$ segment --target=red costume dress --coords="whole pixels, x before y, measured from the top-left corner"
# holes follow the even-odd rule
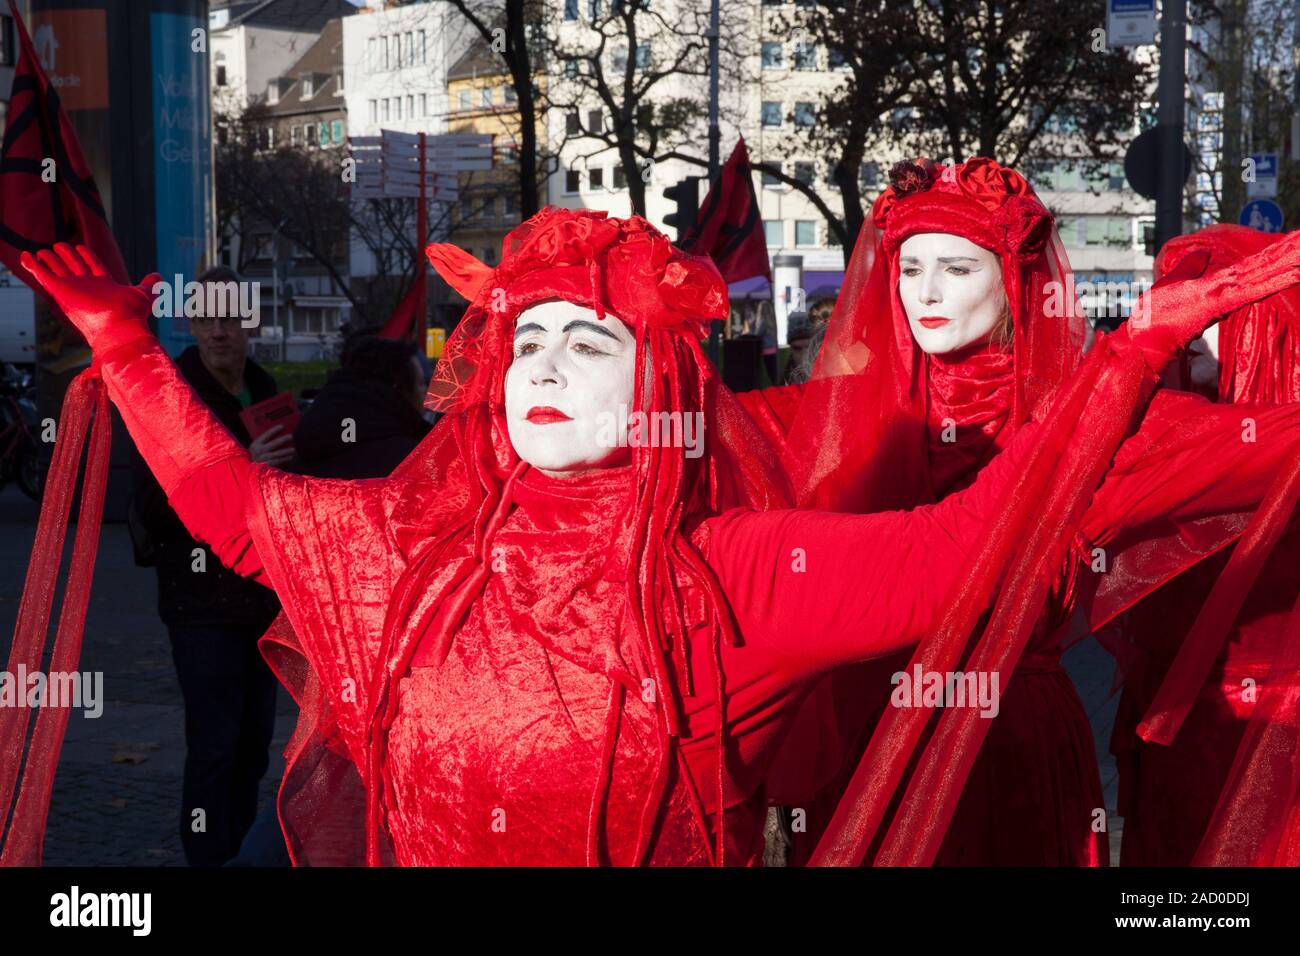
[[[195,398],[141,321],[149,297],[86,274],[72,249],[44,255],[32,271],[94,344],[98,373],[179,515],[235,572],[264,579],[280,595],[289,621],[263,645],[303,708],[281,791],[280,818],[296,862],[353,862],[363,835],[366,862],[428,864],[754,863],[760,859],[767,770],[815,678],[836,666],[895,651],[939,630],[949,589],[960,581],[960,607],[987,573],[974,554],[989,538],[984,517],[1001,509],[1042,457],[1037,430],[1028,426],[973,486],[929,509],[860,516],[777,510],[783,492],[765,466],[762,447],[711,374],[699,347],[701,323],[725,310],[725,287],[712,264],[678,253],[645,221],[548,208],[511,233],[495,271],[450,247],[430,247],[434,264],[472,302],[430,386],[432,402],[449,413],[393,478],[353,482],[305,478],[253,463]],[[515,317],[530,304],[558,298],[617,314],[637,336],[636,406],[651,412],[705,410],[711,439],[706,456],[693,462],[678,449],[638,445],[629,466],[562,480],[545,477],[520,461],[505,436],[502,387]],[[1101,490],[1138,522],[1187,507],[1196,512],[1238,507],[1268,480],[1270,459],[1264,458],[1227,494],[1208,484],[1174,501],[1137,479]],[[1083,385],[1131,381],[1148,391],[1169,351],[1191,335],[1159,326],[1150,335],[1097,350]],[[4,856],[23,861],[38,851],[42,821],[21,798]],[[1281,430],[1260,426],[1270,451],[1283,444]],[[1061,426],[1050,415],[1041,434],[1055,437]]]
[[[788,432],[786,455],[800,505],[865,511],[922,504],[963,488],[1033,415],[1041,416],[1081,359],[1085,328],[1065,254],[1052,230],[1051,218],[1023,178],[987,159],[976,159],[949,169],[918,163],[895,170],[894,183],[877,201],[872,216],[877,233],[861,238],[813,378],[791,423],[785,394],[745,402],[770,433]],[[1021,625],[1027,641],[1012,674],[1001,673],[1002,704],[980,747],[968,736],[931,764],[936,779],[948,767],[942,793],[889,833],[897,847],[929,840],[937,864],[1100,865],[1108,859],[1105,832],[1096,822],[1104,805],[1091,728],[1073,685],[1060,664],[1076,600],[1091,593],[1096,548],[1137,548],[1150,518],[1118,506],[1125,480],[1141,481],[1146,487],[1131,494],[1167,495],[1164,522],[1176,525],[1234,514],[1231,499],[1243,504],[1240,469],[1258,449],[1241,444],[1239,417],[1177,393],[1159,393],[1111,469],[1105,486],[1068,533],[1059,501],[1041,517],[1071,552],[1045,606]],[[926,355],[915,345],[898,292],[898,249],[907,237],[924,231],[957,234],[999,254],[1014,327],[1013,344],[1002,350],[980,346],[949,355]],[[883,684],[897,666],[856,668],[834,674],[810,700],[823,719],[801,718],[860,754],[877,725],[891,688]],[[810,832],[817,837],[848,782],[852,761],[812,803]],[[1293,429],[1296,411],[1260,411],[1260,420]],[[1182,494],[1202,495],[1203,510],[1178,510]],[[1095,394],[1085,415],[1108,415],[1106,398]],[[1290,440],[1277,445],[1267,467],[1279,470]],[[1152,560],[1150,571],[1168,576],[1175,571]],[[930,862],[924,858],[879,856],[863,849],[872,858]],[[1205,458],[1205,447],[1222,448],[1222,457]],[[794,773],[808,774],[807,764],[789,761]],[[1044,487],[1071,485],[1046,475]],[[966,777],[952,771],[962,761],[970,768]]]
[[[1283,534],[1251,585],[1241,585],[1243,603],[1234,618],[1229,611],[1203,654],[1197,621],[1216,582],[1223,576],[1235,548],[1227,548],[1152,593],[1121,618],[1122,643],[1114,646],[1123,669],[1124,687],[1110,744],[1120,769],[1120,813],[1124,818],[1123,865],[1228,865],[1300,862],[1283,832],[1294,809],[1296,771],[1270,773],[1255,765],[1261,732],[1276,736],[1278,727],[1295,726],[1295,707],[1300,694],[1300,670],[1288,649],[1296,636],[1295,596],[1300,585],[1300,534]],[[1217,400],[1225,404],[1300,401],[1300,295],[1289,289],[1233,313],[1219,323],[1220,360]],[[1282,237],[1235,226],[1217,226],[1171,241],[1162,249],[1155,268],[1163,274],[1191,255],[1208,256],[1207,267],[1214,270],[1270,247]],[[1276,752],[1267,763],[1275,769],[1292,762],[1273,741]],[[1242,429],[1253,411],[1248,407],[1228,410]],[[1203,659],[1186,670],[1170,666],[1190,654]]]

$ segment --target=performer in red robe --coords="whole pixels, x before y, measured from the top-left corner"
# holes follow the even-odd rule
[[[60,246],[25,263],[92,343],[97,368],[138,445],[182,519],[230,568],[274,586],[293,628],[269,654],[305,704],[281,795],[281,818],[296,862],[349,861],[353,834],[364,833],[369,864],[752,864],[761,857],[766,773],[803,697],[819,673],[913,644],[935,629],[951,586],[967,574],[987,516],[1002,506],[1029,460],[1042,453],[1029,426],[975,484],[932,508],[861,516],[775,509],[784,493],[740,413],[717,384],[698,345],[709,320],[725,312],[725,287],[711,263],[678,252],[644,220],[548,208],[508,235],[502,263],[492,270],[451,246],[430,247],[433,264],[472,302],[430,386],[431,403],[448,414],[393,478],[354,482],[306,478],[253,463],[196,399],[147,329],[148,292],[114,283],[87,251]],[[1300,417],[1271,419],[1266,456],[1227,492],[1208,486],[1175,502],[1144,493],[1145,480],[1119,482],[1110,492],[1135,514],[1241,507],[1259,499],[1277,455],[1300,445]],[[1187,309],[1097,352],[1089,371],[1151,388],[1168,355],[1202,329],[1208,310]],[[1292,250],[1281,262],[1235,274],[1256,296],[1295,281]],[[693,444],[685,415],[703,414],[705,443]],[[8,838],[31,842],[30,823],[23,817]],[[661,430],[650,433],[630,416],[643,413]]]
[[[1300,584],[1300,534],[1284,534],[1259,571],[1231,625],[1221,629],[1199,667],[1170,669],[1176,658],[1194,653],[1200,637],[1186,645],[1215,582],[1223,576],[1234,548],[1225,549],[1154,592],[1121,618],[1122,643],[1117,647],[1125,682],[1110,744],[1120,770],[1119,812],[1124,818],[1121,862],[1126,865],[1232,864],[1281,861],[1256,857],[1257,840],[1237,839],[1197,852],[1211,825],[1240,747],[1243,761],[1249,758],[1250,740],[1245,734],[1256,712],[1292,709],[1300,691],[1300,670],[1283,665],[1288,642],[1295,643],[1294,595]],[[1190,349],[1192,384],[1204,385],[1225,405],[1300,401],[1300,294],[1293,288],[1249,305],[1227,316]],[[1169,241],[1156,259],[1157,274],[1166,273],[1190,257],[1201,256],[1211,272],[1275,245],[1283,237],[1227,224]],[[1227,799],[1218,814],[1251,817],[1250,829],[1261,834],[1282,828],[1292,803],[1277,796],[1295,792],[1294,783],[1252,773],[1248,781],[1247,809]],[[1250,408],[1236,415],[1240,429],[1250,428]]]
[[[919,505],[963,488],[1035,416],[1041,416],[1081,360],[1086,331],[1068,262],[1047,212],[1022,176],[980,157],[950,168],[929,163],[899,164],[873,210],[873,231],[859,240],[818,364],[787,435],[786,457],[800,504],[857,512]],[[1002,704],[979,747],[966,738],[958,749],[970,773],[946,780],[941,808],[912,814],[935,850],[933,862],[952,865],[1102,865],[1108,860],[1105,812],[1091,729],[1074,687],[1060,664],[1077,598],[1091,592],[1115,542],[1132,549],[1149,534],[1148,517],[1127,511],[1103,490],[1063,540],[1072,551],[1012,673],[1001,673]],[[1111,470],[1112,480],[1143,463],[1154,493],[1179,494],[1178,486],[1218,474],[1226,489],[1236,478],[1205,455],[1207,447],[1236,461],[1255,450],[1241,443],[1239,417],[1182,394],[1161,392]],[[841,795],[889,700],[892,665],[841,670],[822,684],[800,718],[811,731],[841,740],[851,756],[834,781],[810,801],[808,838],[796,842],[796,856],[807,856]],[[777,410],[789,403],[745,399],[747,407],[773,434],[783,431]],[[824,759],[811,769],[806,758],[783,756],[784,779],[827,771]],[[1178,557],[1146,552],[1147,571],[1158,578],[1176,573]],[[1109,415],[1104,397],[1093,395],[1087,415]],[[904,845],[915,833],[895,826],[894,845]],[[1063,510],[1041,516],[1046,525],[1061,520]]]

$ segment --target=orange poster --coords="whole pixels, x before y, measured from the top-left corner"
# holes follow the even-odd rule
[[[33,14],[30,23],[31,38],[41,66],[55,89],[65,110],[103,109],[108,106],[106,13],[102,10],[45,10]]]

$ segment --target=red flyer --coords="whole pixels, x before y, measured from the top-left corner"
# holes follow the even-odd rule
[[[283,434],[292,434],[298,423],[300,415],[295,397],[291,392],[282,392],[270,398],[247,407],[240,412],[240,417],[248,431],[251,439],[255,440],[270,428],[277,425],[283,426]]]

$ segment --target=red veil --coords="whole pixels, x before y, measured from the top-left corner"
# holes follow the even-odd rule
[[[1192,861],[1199,865],[1300,865],[1300,642],[1294,640],[1300,608],[1278,608],[1268,595],[1252,592],[1261,577],[1277,588],[1289,587],[1300,553],[1300,536],[1288,530],[1300,492],[1300,459],[1278,476],[1215,579],[1201,610],[1174,657],[1137,730],[1143,740],[1168,746],[1179,732],[1222,653],[1234,624],[1246,627],[1247,656],[1271,656],[1268,673],[1259,680],[1257,701],[1247,722],[1205,836]],[[1218,324],[1220,364],[1217,399],[1224,403],[1286,403],[1300,400],[1300,291],[1292,287],[1230,313]],[[1156,258],[1156,275],[1165,275],[1192,261],[1210,273],[1270,247],[1283,237],[1233,225],[1219,225],[1170,241]],[[1177,581],[1148,598],[1141,618],[1147,622],[1178,621],[1178,605],[1199,598],[1205,577],[1197,574]]]
[[[785,448],[799,504],[842,510],[875,510],[910,506],[942,496],[967,480],[1031,417],[1043,417],[1042,438],[1001,513],[988,525],[979,554],[936,636],[920,645],[906,667],[934,671],[999,671],[1005,689],[1074,541],[1086,505],[1152,382],[1150,370],[1134,361],[1104,362],[1112,344],[1104,338],[1080,369],[1087,328],[1066,256],[1049,213],[1020,175],[982,157],[951,168],[920,161],[894,168],[892,185],[874,205],[870,235],[860,237],[821,353]],[[878,864],[932,863],[989,724],[969,709],[947,710],[934,719],[923,709],[887,708],[812,860],[813,864],[860,864],[875,844]],[[915,346],[898,293],[898,247],[907,236],[922,232],[955,233],[999,254],[1014,327],[1011,350],[962,357],[989,366],[995,373],[931,391],[936,376],[953,376]],[[1005,416],[956,417],[956,446],[934,455],[935,435],[951,406],[997,406],[1003,399],[977,392],[984,377],[1010,388]],[[1089,414],[1089,399],[1099,388],[1118,400],[1102,413]]]

